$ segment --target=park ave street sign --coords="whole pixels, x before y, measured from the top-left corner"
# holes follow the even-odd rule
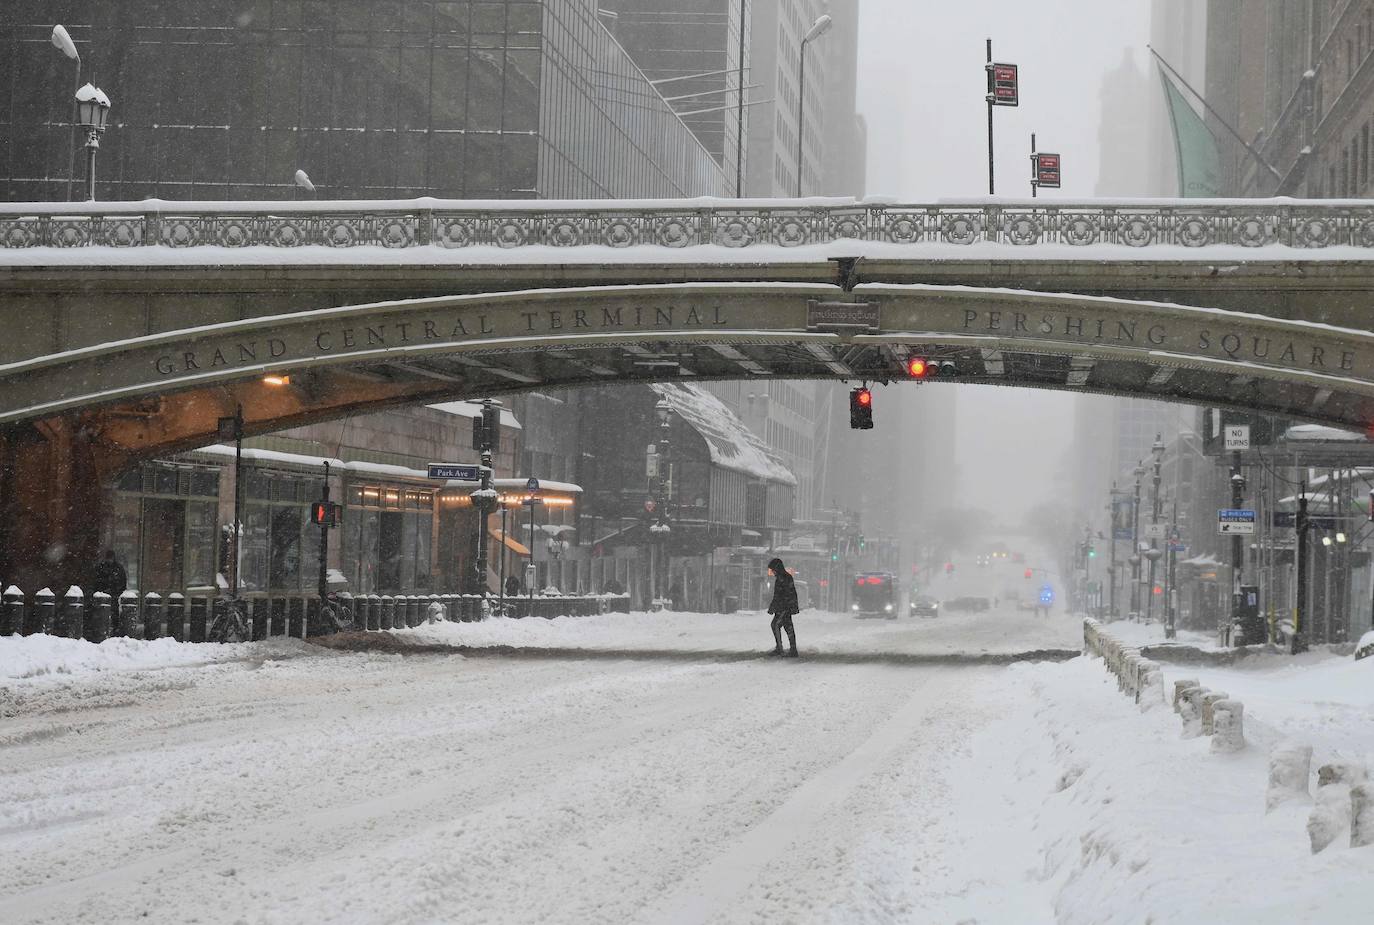
[[[1219,509],[1218,514],[1218,533],[1223,535],[1244,534],[1255,534],[1255,511],[1240,509]]]
[[[470,481],[474,482],[480,480],[480,467],[476,465],[454,464],[428,464],[428,478],[435,479]]]

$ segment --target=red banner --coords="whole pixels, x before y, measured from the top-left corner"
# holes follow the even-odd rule
[[[1034,165],[1035,181],[1038,186],[1052,188],[1059,188],[1061,181],[1061,159],[1058,153],[1035,153],[1034,158]]]
[[[991,64],[986,66],[988,71],[988,94],[993,105],[1012,106],[1019,106],[1019,90],[1017,65],[1011,64]]]

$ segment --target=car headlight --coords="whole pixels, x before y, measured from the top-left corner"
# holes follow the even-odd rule
[[[893,606],[891,604],[887,604],[884,609],[889,612],[893,610]]]
[[[851,605],[851,610],[856,611],[860,610],[859,609],[859,605],[856,603]]]

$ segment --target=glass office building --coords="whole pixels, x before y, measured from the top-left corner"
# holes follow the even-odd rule
[[[321,198],[564,198],[723,195],[734,189],[721,165],[687,128],[599,21],[593,0],[121,0],[4,0],[0,12],[0,189],[9,201],[64,199],[83,196],[83,138],[71,126],[77,67],[49,42],[53,24],[64,23],[82,55],[80,80],[96,82],[110,97],[114,108],[98,154],[98,199],[288,199],[308,195],[292,182],[297,169],[306,170]]]

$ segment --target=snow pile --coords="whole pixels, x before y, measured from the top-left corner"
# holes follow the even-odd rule
[[[170,638],[143,641],[118,636],[96,644],[84,640],[37,634],[29,636],[0,636],[0,679],[9,680],[31,679],[46,676],[80,676],[98,672],[150,670],[201,665],[253,658],[282,658],[305,654],[308,650],[300,639],[278,638],[264,642],[220,645],[216,644],[180,642]]]

